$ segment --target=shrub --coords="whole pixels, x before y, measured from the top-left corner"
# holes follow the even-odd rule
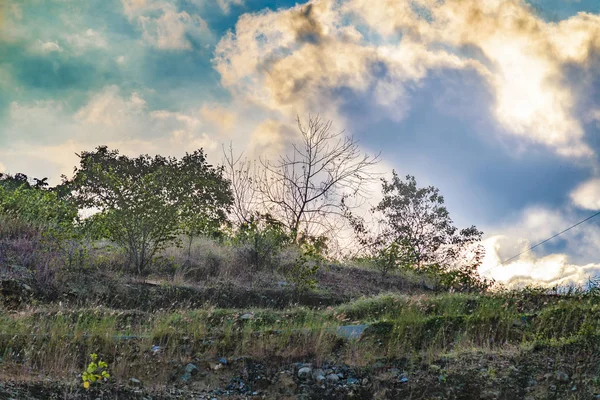
[[[241,224],[231,239],[231,243],[235,249],[238,259],[252,270],[261,270],[268,269],[273,273],[277,265],[277,255],[284,247],[292,242],[292,238],[287,234],[283,225],[269,216],[257,214],[251,218],[249,222]]]

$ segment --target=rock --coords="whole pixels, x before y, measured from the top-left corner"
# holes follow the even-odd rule
[[[334,373],[330,374],[326,377],[326,378],[329,383],[338,383],[340,379],[340,377],[336,374],[332,374]]]
[[[315,379],[315,381],[319,384],[323,384],[327,380],[325,376],[323,375],[317,375]]]
[[[228,363],[227,359],[224,357],[222,357],[218,360],[221,364],[225,365],[229,364]]]
[[[341,337],[345,339],[359,339],[367,328],[370,326],[363,323],[363,325],[355,325],[341,326],[337,328],[336,334]]]
[[[142,386],[142,382],[141,381],[133,377],[129,379],[129,384],[134,387],[140,387]]]
[[[399,376],[399,383],[406,383],[410,380],[405,376],[401,376],[400,378]]]
[[[192,374],[198,371],[198,367],[195,365],[191,363],[188,363],[185,368],[185,372],[188,373]]]
[[[298,370],[298,378],[301,379],[305,380],[310,378],[312,374],[312,369],[309,367],[303,367]]]
[[[569,375],[562,371],[557,371],[555,374],[555,378],[558,382],[565,383],[569,381]]]
[[[246,313],[244,314],[239,318],[242,320],[247,320],[252,319],[254,315],[250,313]]]
[[[321,369],[317,369],[312,372],[312,378],[316,381],[319,376],[323,376],[324,378],[325,374],[324,371]]]
[[[191,363],[190,363],[185,366],[184,370],[184,374],[182,375],[181,379],[183,382],[187,382],[191,379],[193,375],[197,373],[199,370],[197,366]]]
[[[349,385],[354,385],[359,383],[359,380],[355,378],[349,378],[346,380],[346,384]]]

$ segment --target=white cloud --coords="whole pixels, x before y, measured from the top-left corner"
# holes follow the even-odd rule
[[[244,0],[217,0],[217,2],[219,6],[225,14],[229,14],[231,10],[231,5],[240,6],[244,5]]]
[[[561,252],[537,256],[544,253],[544,247],[539,247],[533,251],[525,252],[530,247],[554,235],[581,220],[581,216],[569,211],[562,212],[542,207],[531,207],[524,210],[520,215],[501,226],[486,228],[494,234],[483,241],[486,251],[486,256],[479,270],[482,275],[510,286],[521,286],[529,284],[538,284],[550,287],[569,284],[584,285],[590,276],[600,275],[600,264],[594,262],[598,259],[596,250],[600,245],[600,227],[592,223],[577,227],[554,239],[553,244],[560,243],[563,249]],[[510,259],[521,252],[525,253],[514,259]],[[510,260],[502,265],[502,260]]]
[[[83,50],[91,48],[107,48],[108,44],[106,38],[100,33],[91,29],[87,29],[86,31],[81,33],[73,34],[66,35],[65,40],[74,48],[78,50]]]
[[[133,92],[128,99],[121,97],[118,86],[113,85],[105,88],[99,93],[93,96],[88,103],[78,111],[75,117],[87,124],[103,125],[111,127],[122,127],[130,121],[132,116],[138,115],[143,112],[146,107],[146,103],[144,99],[140,97],[138,93]]]
[[[43,53],[60,52],[63,50],[57,42],[42,42],[44,43],[40,43],[40,49]]]
[[[138,22],[142,30],[142,36],[145,41],[158,49],[169,50],[189,50],[193,48],[190,37],[195,40],[206,41],[211,35],[210,31],[206,22],[201,16],[183,11],[178,11],[177,7],[171,2],[158,0],[123,0],[123,4],[125,13],[130,19]]]
[[[238,120],[238,116],[236,112],[222,106],[214,105],[212,106],[203,106],[200,111],[202,118],[212,125],[217,127],[222,134],[229,136],[235,127]]]
[[[495,236],[485,240],[486,257],[480,269],[485,277],[492,278],[498,282],[510,287],[520,287],[531,285],[549,287],[574,285],[579,286],[585,285],[589,279],[600,275],[600,264],[592,263],[577,265],[569,262],[569,257],[565,254],[552,254],[541,257],[537,257],[531,253],[523,255],[518,259],[510,262],[502,266],[500,258],[498,254],[506,237],[502,236]]]
[[[584,209],[593,210],[600,210],[600,178],[595,178],[585,182],[580,185],[572,192],[570,196],[573,203],[577,206]]]

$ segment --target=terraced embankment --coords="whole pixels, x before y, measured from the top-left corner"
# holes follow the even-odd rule
[[[207,307],[153,312],[99,308],[71,309],[53,305],[18,311],[3,310],[0,316],[0,369],[5,383],[0,384],[0,398],[248,398],[342,398],[547,399],[581,399],[600,398],[599,320],[600,299],[592,294],[565,296],[520,293],[486,296],[451,294],[428,296],[381,295],[335,306],[316,308],[298,307],[281,310],[263,308],[229,309]],[[108,383],[94,385],[87,391],[82,387],[80,376],[91,353],[97,353],[108,363],[111,377]],[[338,326],[368,325],[367,329],[356,329],[353,336]]]

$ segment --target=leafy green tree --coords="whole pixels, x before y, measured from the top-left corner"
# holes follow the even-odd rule
[[[4,173],[0,173],[0,187],[9,190],[13,190],[22,187],[31,188],[31,184],[29,183],[29,179],[26,175],[22,173],[18,173],[14,175]]]
[[[15,176],[3,175],[0,179],[0,239],[7,239],[4,259],[10,264],[24,265],[28,264],[43,274],[53,273],[60,264],[67,268],[71,268],[76,265],[81,266],[84,262],[86,254],[86,247],[82,245],[77,206],[73,203],[62,197],[52,189],[47,189],[46,179],[34,179],[35,184],[31,184],[25,174],[16,174]],[[9,243],[11,239],[25,240],[30,248],[26,257],[23,251],[18,251],[19,247]]]
[[[15,177],[5,177],[0,180],[0,214],[13,216],[32,223],[39,223],[47,225],[49,228],[65,230],[71,229],[77,218],[78,212],[76,205],[64,199],[61,199],[54,191],[42,190],[38,185],[34,186],[30,185],[25,175],[16,173]]]
[[[170,157],[142,155],[132,158],[119,154],[118,150],[110,150],[105,146],[101,146],[90,152],[81,152],[79,165],[72,180],[65,180],[63,185],[68,186],[72,197],[80,207],[99,210],[100,214],[94,219],[103,226],[97,232],[104,232],[108,237],[128,251],[131,265],[135,267],[138,274],[144,274],[157,253],[168,244],[177,240],[179,233],[198,234],[217,227],[225,221],[227,210],[232,201],[228,181],[222,177],[222,170],[207,163],[203,150],[197,150],[179,159]]]
[[[453,274],[462,278],[466,274],[472,276],[483,259],[484,251],[480,244],[482,233],[474,226],[460,230],[455,227],[438,189],[432,186],[420,188],[413,176],[407,175],[405,182],[393,171],[392,181],[382,179],[383,198],[371,211],[379,230],[374,234],[367,229],[364,220],[347,213],[351,224],[357,233],[361,243],[374,257],[379,268],[385,273],[401,267],[413,267],[420,270],[451,271],[461,270],[465,274]]]

